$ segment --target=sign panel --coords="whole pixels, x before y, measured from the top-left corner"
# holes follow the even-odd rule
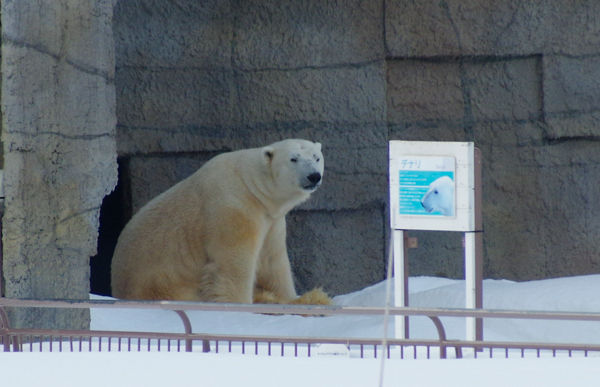
[[[474,143],[390,141],[390,185],[391,221],[393,229],[402,230],[474,231],[474,172],[473,157]]]
[[[455,217],[455,189],[454,185],[455,175],[455,157],[439,157],[413,156],[399,159],[399,214],[407,216],[438,216]]]

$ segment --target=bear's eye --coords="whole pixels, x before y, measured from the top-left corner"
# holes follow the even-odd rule
[[[316,162],[319,162],[320,160],[320,158],[318,158],[317,157]]]
[[[297,161],[297,158],[291,158],[291,160],[290,161],[294,163],[298,162]]]
[[[438,194],[438,191],[436,190],[433,192],[436,194]]]

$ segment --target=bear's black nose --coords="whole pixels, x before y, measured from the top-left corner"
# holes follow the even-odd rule
[[[310,182],[314,184],[318,183],[321,179],[321,174],[317,172],[315,172],[308,176],[307,178]]]

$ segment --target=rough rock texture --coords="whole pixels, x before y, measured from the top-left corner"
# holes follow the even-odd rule
[[[3,221],[3,254],[4,296],[14,298],[87,298],[89,290],[89,257],[95,254],[98,232],[98,216],[103,197],[116,185],[116,126],[114,75],[114,45],[111,28],[113,0],[71,2],[67,0],[48,2],[31,0],[26,2],[2,1],[2,101],[3,119],[5,210]],[[61,311],[47,310],[15,310],[11,324],[18,326],[81,328],[89,324],[89,313],[84,310]]]
[[[600,117],[600,53],[595,55],[574,57],[563,55],[546,55],[543,60],[544,82],[544,111],[547,125],[547,136],[551,139],[556,139],[574,137],[600,137],[600,128],[598,124]],[[596,51],[600,52],[600,48]]]
[[[386,43],[392,57],[478,56],[487,57],[544,54],[582,55],[597,54],[600,47],[600,3],[593,0],[566,1],[560,0],[539,1],[535,0],[507,0],[503,1],[483,0],[426,0],[420,1],[390,0],[386,3],[385,17],[386,21]]]
[[[241,1],[237,0],[118,0],[112,20],[113,1],[3,1],[3,129],[7,198],[4,226],[4,270],[6,295],[28,297],[84,297],[87,290],[87,257],[94,252],[98,207],[115,182],[115,153],[121,157],[121,184],[114,208],[136,210],[155,195],[190,174],[210,157],[224,151],[260,146],[285,138],[298,137],[322,142],[326,159],[325,182],[310,201],[289,215],[289,248],[300,291],[319,284],[333,294],[354,290],[384,278],[388,230],[387,145],[389,140],[472,141],[483,151],[485,277],[525,280],[599,272],[600,208],[596,203],[600,193],[600,32],[600,3],[596,1],[474,0],[350,0],[346,1],[292,0]],[[411,251],[410,271],[414,275],[463,276],[462,251],[459,233],[413,232],[419,239],[419,248]],[[117,127],[115,152],[113,71],[115,84]]]
[[[321,285],[332,294],[345,294],[371,285],[382,280],[383,256],[384,214],[384,208],[365,208],[358,210],[328,211],[293,211],[288,218],[288,243],[290,251],[292,267],[296,277],[297,288],[305,290]]]
[[[599,29],[600,7],[596,1],[557,2],[514,1],[505,2],[463,1],[386,2],[386,41],[389,49],[387,101],[390,139],[472,141],[483,151],[483,172],[485,277],[525,280],[600,272],[600,259],[595,251],[600,230],[600,209],[595,203],[600,187],[594,182],[598,180],[600,75],[598,69],[600,49]],[[460,243],[451,233],[440,233],[434,237],[416,232],[421,240],[421,247],[411,252],[411,274],[436,274],[454,277],[461,277]]]
[[[301,225],[290,219],[290,254],[299,275],[299,286],[322,285],[332,293],[358,289],[383,277],[384,235],[369,233],[376,237],[368,242],[369,258],[363,256],[365,239],[352,238],[356,226],[381,231],[384,227],[383,215],[387,180],[387,137],[385,91],[385,54],[383,36],[383,1],[350,1],[342,3],[313,1],[285,2],[243,1],[178,2],[178,6],[146,1],[121,0],[115,10],[115,34],[117,58],[116,78],[118,106],[118,151],[129,168],[134,211],[158,193],[191,173],[193,164],[201,165],[207,157],[223,151],[260,146],[292,136],[323,142],[327,168],[323,185],[293,218],[303,220]],[[328,275],[306,278],[301,263],[309,265],[309,252],[315,264],[326,268],[331,261],[345,259],[348,266],[366,267],[360,272],[341,277]],[[325,246],[332,232],[348,244],[345,250],[354,252],[347,256],[331,247],[317,254],[314,246]],[[316,232],[305,224],[317,225],[324,216],[331,219],[341,216],[345,221],[331,221],[324,232]],[[298,241],[315,238],[313,247],[303,246]],[[363,259],[373,262],[364,266]]]
[[[593,1],[436,1],[377,0],[336,2],[312,1],[182,1],[157,4],[146,0],[120,0],[115,10],[115,33],[117,45],[118,151],[128,165],[133,209],[186,176],[215,153],[266,144],[283,138],[300,137],[323,142],[327,168],[323,186],[310,201],[289,216],[289,247],[300,290],[319,284],[334,294],[354,290],[383,278],[387,241],[387,144],[389,140],[472,141],[483,150],[485,276],[523,280],[599,272],[600,258],[594,253],[600,231],[600,210],[593,199],[599,194],[598,177],[600,100],[600,5]],[[459,233],[413,232],[419,239],[419,248],[411,251],[410,272],[415,275],[463,276],[462,251]]]

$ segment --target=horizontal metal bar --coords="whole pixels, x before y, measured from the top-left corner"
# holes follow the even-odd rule
[[[9,335],[30,336],[41,336],[97,338],[102,338],[106,339],[115,338],[180,340],[192,339],[190,340],[201,341],[207,340],[214,341],[277,343],[319,344],[324,343],[352,345],[375,345],[379,346],[382,344],[381,339],[369,338],[346,338],[324,337],[280,336],[250,335],[203,334],[199,333],[186,334],[182,333],[154,332],[124,331],[102,331],[92,330],[88,331],[78,330],[23,329],[7,329]],[[441,341],[425,339],[421,340],[415,339],[389,339],[387,343],[390,345],[406,345],[410,346],[415,345],[421,346],[428,345],[438,346]],[[448,341],[452,347],[455,341]]]
[[[441,359],[446,358],[447,348],[454,348],[457,359],[462,357],[462,348],[471,348],[475,350],[490,349],[504,349],[508,355],[508,349],[519,350],[537,350],[538,354],[540,350],[559,351],[580,351],[586,354],[593,351],[600,352],[600,345],[557,343],[505,342],[464,341],[447,340],[443,331],[438,340],[392,339],[388,339],[384,345],[380,339],[364,338],[299,337],[208,334],[197,334],[191,333],[191,325],[185,329],[187,333],[150,332],[62,330],[46,329],[0,329],[4,346],[4,351],[10,351],[12,341],[14,351],[21,351],[23,339],[28,337],[30,342],[47,338],[54,342],[58,336],[60,342],[66,338],[70,340],[79,338],[80,343],[86,337],[91,344],[92,339],[99,340],[98,345],[105,340],[109,340],[109,349],[111,340],[148,340],[148,351],[152,340],[156,340],[159,344],[161,340],[185,342],[185,350],[189,352],[193,351],[193,340],[202,343],[202,352],[210,352],[210,342],[217,342],[222,341],[230,343],[234,342],[247,343],[283,344],[306,345],[325,343],[364,346],[372,346],[376,349],[383,348],[413,346],[416,350],[419,346],[439,348],[439,355]],[[442,325],[438,318],[429,316],[437,326]]]
[[[386,311],[383,307],[306,306],[302,305],[263,305],[200,303],[161,301],[84,300],[29,300],[0,298],[0,312],[4,306],[14,307],[71,308],[151,309],[175,311],[181,316],[184,310],[223,312],[235,312],[281,314],[325,315],[384,315]],[[95,331],[40,329],[11,329],[6,326],[0,330],[5,352],[10,342],[18,343],[21,339],[16,338],[41,339],[45,337],[69,337],[93,339],[175,340],[186,342],[186,350],[191,350],[191,341],[201,341],[206,352],[210,341],[269,343],[307,345],[322,343],[382,347],[381,339],[357,338],[301,337],[204,334],[191,333],[191,325],[185,327],[186,333],[115,331]],[[534,319],[588,321],[600,321],[600,313],[511,311],[469,309],[400,308],[394,307],[389,309],[389,315],[412,316],[425,316],[442,325],[438,317],[472,317],[510,319]],[[386,346],[414,346],[439,347],[441,357],[447,347],[455,348],[458,358],[462,348],[487,349],[556,350],[577,351],[600,351],[600,345],[580,344],[473,341],[461,341],[447,340],[443,333],[438,340],[388,339]]]
[[[65,339],[80,338],[115,339],[122,338],[148,340],[177,340],[181,341],[190,340],[201,343],[205,341],[217,341],[249,343],[306,344],[337,344],[382,347],[381,339],[365,338],[301,337],[282,337],[251,335],[190,334],[178,333],[150,332],[95,331],[62,330],[26,329],[10,329],[8,333],[11,336],[27,337],[31,338],[55,336]],[[583,351],[593,351],[600,352],[600,345],[586,344],[514,342],[480,341],[463,341],[449,340],[443,341],[422,339],[389,339],[385,346],[424,346],[445,348],[504,349]]]
[[[583,344],[561,343],[550,343],[528,342],[506,342],[484,341],[448,341],[446,346],[453,347],[485,349],[491,348],[498,349],[502,349],[509,348],[507,349],[554,350],[588,351],[595,351],[600,352],[600,344]]]
[[[386,311],[384,307],[327,306],[265,304],[240,304],[164,301],[136,301],[114,300],[41,300],[0,298],[0,307],[28,307],[51,308],[110,308],[171,310],[227,312],[241,312],[265,314],[333,315],[384,315]],[[409,316],[464,317],[507,319],[577,320],[582,321],[600,321],[600,313],[582,312],[560,312],[470,309],[432,308],[390,307],[388,313],[392,315]]]

